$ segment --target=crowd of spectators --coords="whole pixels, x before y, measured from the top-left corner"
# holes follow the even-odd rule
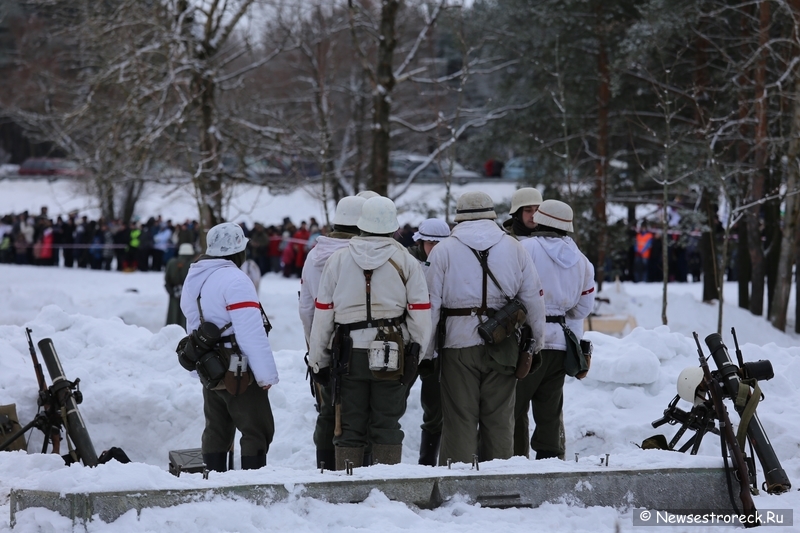
[[[199,252],[199,223],[195,220],[187,220],[182,223],[176,223],[161,216],[151,217],[145,222],[138,220],[127,223],[120,220],[91,220],[74,212],[51,219],[45,206],[37,216],[26,212],[5,215],[0,220],[0,263],[127,271],[162,271],[169,260],[176,255],[181,244],[189,243]],[[307,254],[314,245],[318,236],[327,233],[329,228],[322,226],[312,217],[308,222],[303,221],[297,226],[287,217],[282,223],[268,226],[257,222],[249,229],[245,223],[240,223],[248,239],[248,258],[254,260],[263,274],[270,272],[280,273],[286,277],[299,277]],[[407,225],[398,232],[398,239],[410,246],[414,229]]]
[[[51,219],[45,206],[37,216],[26,212],[0,217],[0,263],[27,264],[125,271],[162,271],[183,243],[191,243],[196,251],[200,251],[198,223],[195,219],[177,223],[159,216],[151,217],[144,222],[137,220],[127,223],[117,220],[91,220],[74,212]],[[258,266],[262,275],[270,272],[279,273],[286,277],[300,277],[307,254],[313,247],[318,236],[327,234],[330,228],[320,224],[313,218],[296,225],[287,217],[279,224],[267,225],[257,222],[248,228],[244,222],[240,224],[249,240],[248,255]],[[622,280],[647,281],[661,281],[661,235],[657,229],[648,230],[646,223],[631,233],[631,244],[627,251],[611,254],[618,262],[607,264],[607,272],[613,272]],[[676,231],[670,237],[670,281],[687,281],[688,274],[695,282],[700,276],[700,263],[696,235],[680,238],[683,233]],[[396,232],[395,238],[408,248],[414,244],[412,237],[416,229],[407,223]]]

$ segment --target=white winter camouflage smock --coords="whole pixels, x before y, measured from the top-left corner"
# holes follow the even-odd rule
[[[428,259],[430,265],[429,288],[434,332],[439,320],[441,308],[472,308],[481,306],[483,290],[483,271],[479,260],[469,248],[479,251],[490,249],[487,264],[507,296],[519,299],[527,308],[527,322],[531,327],[536,344],[535,351],[541,350],[545,323],[545,310],[542,285],[533,262],[517,240],[506,234],[493,220],[476,220],[457,223],[450,236],[434,247]],[[474,316],[454,316],[447,318],[445,348],[462,348],[485,344],[477,331],[477,326],[487,318]],[[487,307],[496,310],[506,305],[507,301],[491,278],[487,278]],[[425,356],[432,357],[435,345],[431,342]]]
[[[583,334],[583,319],[589,315],[593,308],[595,295],[594,268],[570,237],[552,237],[534,236],[521,242],[522,246],[530,255],[535,265],[545,290],[545,307],[547,316],[565,316],[567,324],[579,340]],[[565,350],[566,344],[563,329],[559,323],[546,324],[544,349]]]
[[[335,238],[320,236],[306,258],[301,277],[301,289],[299,299],[299,315],[303,325],[306,343],[310,344],[310,336],[315,310],[314,303],[316,299],[324,265],[334,252],[348,245],[349,239]]]
[[[269,340],[264,329],[258,297],[253,282],[232,261],[225,259],[202,259],[191,265],[183,287],[180,304],[187,321],[187,329],[191,332],[199,327],[200,321],[197,299],[202,287],[202,296],[200,300],[204,319],[222,328],[230,322],[232,326],[221,334],[225,335],[234,334],[243,355],[247,357],[249,366],[258,385],[262,387],[277,384],[279,379]]]
[[[330,365],[330,355],[329,351],[335,324],[350,324],[366,320],[366,294],[364,270],[372,270],[371,287],[371,316],[376,319],[400,317],[406,312],[406,319],[401,327],[405,343],[416,342],[425,347],[429,341],[431,334],[430,304],[424,275],[418,261],[407,252],[398,242],[391,238],[369,236],[349,239],[347,248],[336,251],[325,263],[316,299],[309,351],[309,365],[323,368]],[[354,348],[367,349],[378,333],[376,327],[351,331]],[[396,268],[389,262],[390,258],[397,264],[406,280],[405,284]]]

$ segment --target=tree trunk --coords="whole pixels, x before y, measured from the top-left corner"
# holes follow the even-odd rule
[[[708,218],[707,225],[708,229],[704,231],[701,237],[700,248],[703,278],[703,302],[710,302],[719,298],[717,279],[718,273],[718,269],[716,257],[716,247],[714,241],[714,235],[716,226],[716,222],[709,198],[709,191],[703,189],[701,197],[701,208]]]
[[[740,138],[737,143],[737,159],[740,171],[736,179],[740,190],[745,190],[747,182],[746,174],[742,170],[747,166],[749,147],[746,141],[749,137],[748,117],[749,109],[745,88],[749,85],[749,81],[746,70],[742,69],[738,78],[739,90],[738,98],[739,102],[739,130]],[[737,243],[737,259],[738,307],[746,309],[750,308],[750,291],[751,273],[747,234],[747,221],[745,217],[736,223]],[[743,6],[740,22],[742,41],[742,56],[747,57],[747,45],[750,34],[750,27],[749,20],[752,14],[751,6]]]
[[[213,79],[205,73],[199,71],[196,81],[199,92],[200,116],[200,171],[197,177],[197,184],[200,191],[200,222],[203,234],[215,225],[223,221],[222,212],[222,181],[220,177],[221,143],[216,133],[215,86]]]
[[[393,73],[393,55],[396,44],[395,27],[395,22],[400,0],[383,0],[381,10],[380,35],[377,58],[376,85],[374,89],[373,126],[373,142],[370,168],[371,168],[370,188],[375,192],[386,197],[388,193],[388,173],[390,142],[390,131],[391,93],[395,84]]]
[[[736,228],[737,236],[737,255],[736,259],[738,287],[738,307],[745,309],[749,309],[751,272],[747,235],[746,221],[742,219],[737,222]]]
[[[598,73],[599,82],[598,95],[598,132],[597,151],[598,159],[596,165],[594,216],[597,229],[597,252],[596,279],[598,290],[602,290],[602,286],[605,276],[605,257],[607,245],[607,229],[606,206],[609,130],[608,129],[610,96],[611,98],[610,83],[609,62],[603,28],[599,28]]]
[[[765,273],[765,266],[760,224],[761,204],[756,202],[763,199],[767,155],[767,123],[766,80],[766,64],[769,51],[766,45],[769,37],[770,7],[768,1],[761,1],[759,5],[759,44],[761,51],[755,70],[755,112],[756,118],[755,147],[755,172],[752,179],[748,203],[755,203],[748,211],[748,236],[752,273],[752,297],[750,303],[750,311],[755,315],[761,316],[763,312]]]
[[[791,289],[793,267],[797,254],[798,218],[800,211],[800,202],[796,194],[787,194],[785,198],[785,212],[782,226],[780,255],[778,260],[776,282],[772,304],[770,311],[772,325],[783,332],[786,328],[788,303]],[[800,101],[797,97],[800,93],[800,67],[795,67],[795,74],[793,110],[788,151],[788,171],[786,189],[789,193],[796,191],[800,185],[800,170],[797,165],[800,161]],[[800,1],[794,1],[792,7],[796,14],[800,14]],[[799,328],[796,314],[795,329]],[[797,44],[797,34],[794,40]]]

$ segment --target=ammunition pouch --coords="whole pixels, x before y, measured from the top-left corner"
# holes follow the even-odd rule
[[[588,361],[583,351],[581,342],[577,338],[575,334],[571,330],[564,322],[560,322],[565,335],[566,349],[566,354],[564,363],[564,367],[566,375],[581,379],[585,378],[589,370],[591,355],[589,357]],[[591,347],[591,342],[588,346]]]
[[[176,349],[179,362],[187,371],[196,371],[204,387],[210,390],[217,389],[221,383],[229,393],[235,396],[243,392],[252,380],[252,374],[248,368],[246,358],[240,354],[233,335],[222,337],[220,328],[210,322],[205,321],[189,335],[180,340]],[[227,343],[231,343],[231,347],[223,346]],[[226,325],[223,330],[227,329],[231,325]]]

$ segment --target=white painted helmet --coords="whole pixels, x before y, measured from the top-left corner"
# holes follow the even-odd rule
[[[345,196],[338,203],[336,209],[333,222],[335,225],[346,226],[356,226],[361,214],[362,207],[366,200],[364,197],[354,196]]]
[[[511,198],[511,205],[509,214],[513,215],[521,208],[527,206],[539,206],[543,200],[541,193],[535,188],[529,187],[521,188],[514,192]]]
[[[214,257],[223,257],[235,254],[245,250],[248,240],[244,235],[242,228],[238,225],[230,222],[225,222],[212,227],[209,231],[206,238],[207,244],[206,255]]]
[[[376,196],[366,200],[362,207],[361,213],[357,225],[358,228],[365,232],[379,235],[390,234],[397,230],[399,226],[397,219],[397,213],[395,204],[391,199],[380,196]]]
[[[195,254],[194,246],[192,244],[188,243],[182,243],[179,248],[178,251],[178,255],[185,256],[190,256]]]
[[[682,399],[695,405],[702,403],[705,399],[704,393],[698,390],[701,384],[704,380],[704,370],[700,367],[687,367],[679,374],[677,382],[677,388],[678,394]]]
[[[361,197],[365,199],[373,198],[374,197],[379,196],[379,194],[373,191],[369,190],[364,190],[356,194],[356,196]]]
[[[573,211],[571,207],[565,203],[557,200],[546,200],[540,204],[538,209],[532,218],[534,223],[569,232],[573,232]]]

